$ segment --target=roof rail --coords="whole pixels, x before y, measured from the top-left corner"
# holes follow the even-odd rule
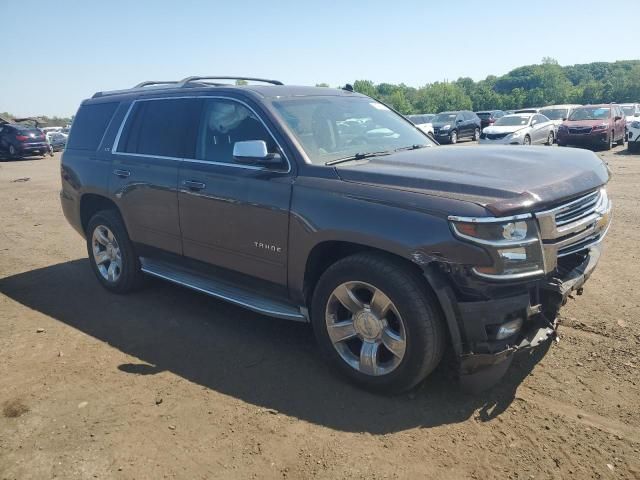
[[[284,85],[281,81],[276,80],[248,77],[224,76],[190,76],[192,77],[187,77],[178,82],[178,87],[183,87],[187,86],[190,82],[196,82],[202,80],[237,80],[254,81],[272,84],[275,85]]]
[[[144,81],[134,86],[133,88],[140,88],[153,85],[176,84],[179,82],[177,81]]]

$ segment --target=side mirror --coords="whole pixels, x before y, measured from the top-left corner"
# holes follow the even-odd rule
[[[463,121],[463,119],[458,119],[457,118],[456,123],[462,123]]]
[[[234,143],[233,153],[234,159],[240,163],[245,164],[253,164],[278,165],[282,163],[282,159],[280,155],[276,153],[268,153],[266,142],[262,140],[250,140],[248,141],[242,141]]]
[[[531,122],[531,126],[535,126],[538,122],[535,120]]]
[[[640,112],[636,112],[634,115],[634,117],[640,117]]]
[[[562,121],[567,121],[568,117],[564,117],[563,116]]]
[[[613,119],[617,121],[622,119],[622,117],[620,116],[615,116],[615,118]]]

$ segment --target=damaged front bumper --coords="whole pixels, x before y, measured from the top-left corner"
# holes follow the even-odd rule
[[[582,253],[576,254],[570,269],[560,269],[554,274],[529,286],[530,292],[505,298],[478,302],[458,302],[457,306],[459,321],[463,327],[468,344],[473,345],[473,350],[458,355],[460,380],[465,388],[474,391],[482,390],[491,386],[504,375],[516,353],[528,351],[546,344],[555,339],[558,322],[556,315],[559,309],[575,291],[580,296],[584,284],[593,272],[601,256],[601,244],[597,244]],[[524,317],[521,330],[513,338],[500,341],[491,338],[491,322],[498,318],[509,318],[518,315]]]

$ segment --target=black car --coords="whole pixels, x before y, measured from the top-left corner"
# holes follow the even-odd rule
[[[61,133],[57,132],[49,132],[47,135],[47,139],[51,146],[53,152],[61,151],[65,148],[67,140],[67,136]]]
[[[43,156],[49,153],[49,145],[43,132],[39,129],[29,125],[5,123],[0,125],[0,154],[13,158],[18,158],[26,156],[41,155]]]
[[[488,111],[483,111],[475,112],[478,117],[480,118],[481,122],[481,129],[483,129],[494,124],[496,120],[504,116],[505,112],[501,110],[490,110]]]
[[[433,126],[435,139],[440,143],[447,143],[456,144],[459,140],[467,138],[476,141],[479,139],[481,131],[481,120],[474,112],[468,111],[453,111],[451,112],[442,112],[437,114],[431,121]]]
[[[576,290],[580,291],[600,258],[600,246],[609,225],[611,207],[606,190],[610,170],[593,152],[576,149],[525,149],[507,146],[495,147],[440,148],[406,119],[375,99],[348,90],[289,86],[267,80],[267,85],[236,85],[218,77],[193,77],[172,83],[145,82],[133,89],[98,93],[80,105],[61,162],[62,210],[70,223],[86,240],[90,268],[107,291],[129,293],[142,285],[145,276],[157,277],[269,316],[311,323],[322,354],[337,370],[361,386],[384,392],[407,390],[423,380],[440,362],[447,348],[458,362],[461,378],[487,387],[503,374],[517,352],[526,352],[554,339],[558,310]],[[480,126],[472,112],[454,112],[450,124],[458,131],[468,115],[471,133]],[[225,356],[213,350],[211,361],[224,366]],[[126,299],[118,302],[126,310]]]

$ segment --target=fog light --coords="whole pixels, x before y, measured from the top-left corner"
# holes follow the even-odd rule
[[[497,332],[496,339],[501,340],[509,337],[515,334],[519,331],[522,326],[523,321],[522,318],[517,318],[501,325]]]

